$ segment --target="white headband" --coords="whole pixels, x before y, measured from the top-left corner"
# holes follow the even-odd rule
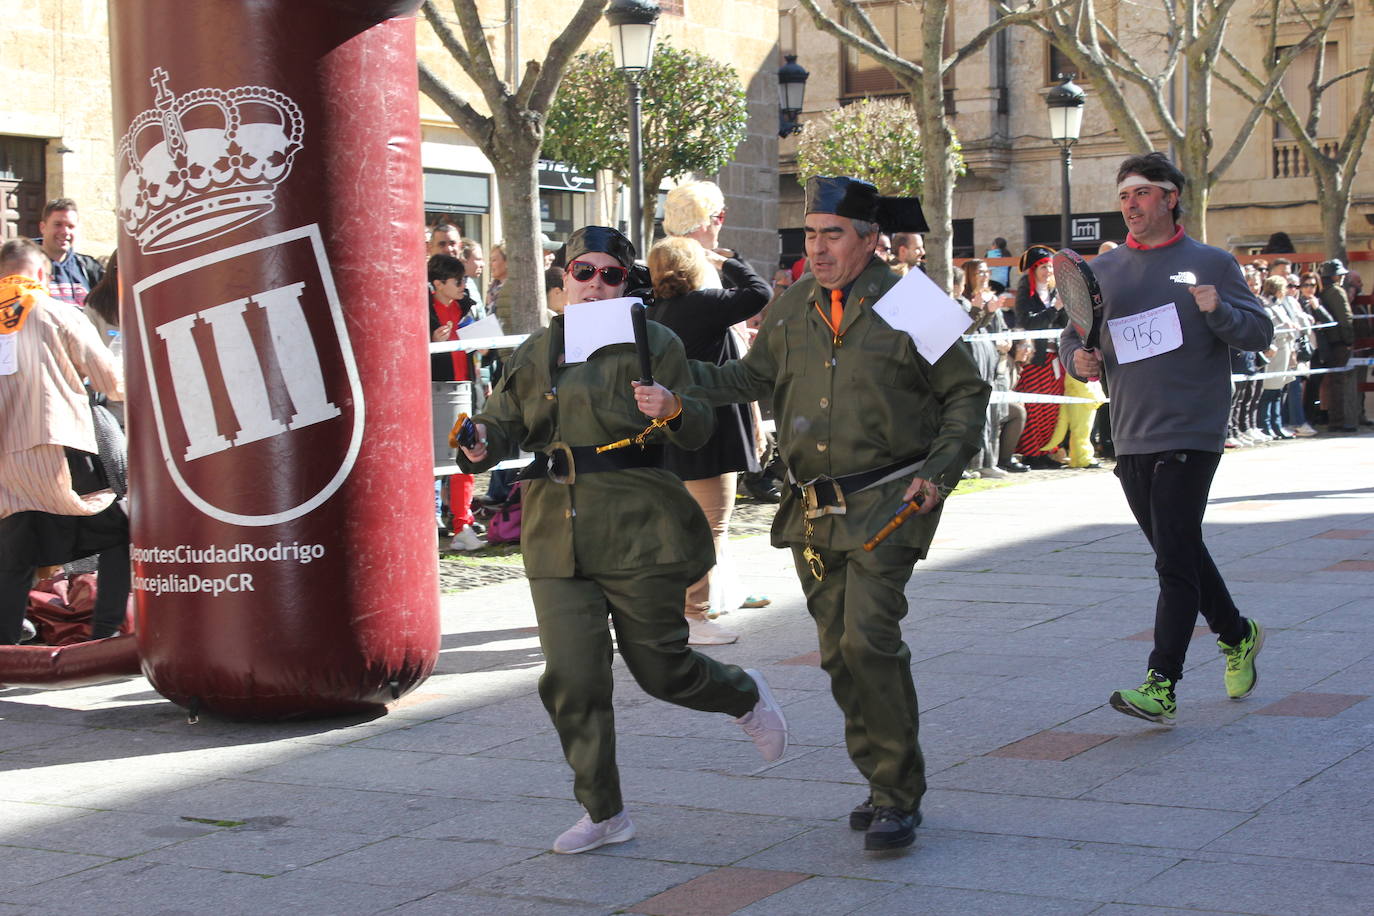
[[[1151,180],[1139,174],[1130,174],[1118,184],[1118,193],[1132,187],[1143,186],[1153,186],[1158,187],[1166,191],[1178,191],[1178,186],[1171,182]]]

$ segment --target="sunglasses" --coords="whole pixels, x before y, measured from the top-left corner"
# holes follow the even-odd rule
[[[590,262],[575,260],[567,264],[567,271],[576,281],[585,283],[590,281],[599,274],[603,282],[611,286],[618,286],[625,282],[628,275],[628,270],[620,266],[604,266],[599,268]]]

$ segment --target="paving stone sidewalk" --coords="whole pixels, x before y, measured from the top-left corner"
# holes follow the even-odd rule
[[[196,726],[141,679],[69,691],[0,690],[0,914],[614,914],[789,916],[793,914],[1366,914],[1374,913],[1374,434],[1248,450],[1223,459],[1207,518],[1209,544],[1241,607],[1269,628],[1257,692],[1241,703],[1225,699],[1221,660],[1210,634],[1198,632],[1180,688],[1179,724],[1170,730],[1122,716],[1105,705],[1111,689],[1138,684],[1144,672],[1155,592],[1150,556],[1109,473],[1077,474],[955,498],[934,548],[910,581],[906,632],[923,709],[921,736],[931,782],[916,847],[897,854],[865,854],[845,815],[866,792],[842,749],[841,720],[815,658],[815,640],[788,557],[757,535],[731,544],[742,590],[771,594],[773,605],[724,618],[744,638],[711,654],[764,670],[790,719],[793,746],[780,762],[766,766],[730,719],[683,710],[646,698],[616,662],[619,757],[627,803],[640,830],[634,841],[575,857],[549,854],[550,841],[580,815],[560,749],[535,692],[542,661],[524,581],[504,582],[445,596],[443,652],[434,676],[380,717],[273,724],[238,723],[203,716]]]

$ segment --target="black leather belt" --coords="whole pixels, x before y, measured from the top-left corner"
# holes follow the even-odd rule
[[[788,481],[793,493],[806,503],[808,518],[826,514],[845,514],[846,506],[845,497],[866,489],[906,468],[916,466],[925,460],[926,452],[876,468],[838,477],[820,477],[804,484]]]
[[[568,446],[561,443],[549,445],[547,452],[536,454],[519,476],[521,480],[545,477],[556,482],[570,484],[574,482],[577,475],[650,467],[663,467],[663,445],[649,445],[642,448],[633,446],[597,453],[596,446]]]

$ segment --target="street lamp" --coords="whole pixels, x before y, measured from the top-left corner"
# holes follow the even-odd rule
[[[1085,101],[1085,92],[1071,80],[1075,74],[1059,74],[1062,84],[1053,88],[1046,97],[1050,120],[1050,138],[1060,147],[1062,164],[1061,248],[1070,248],[1071,193],[1070,189],[1071,147],[1079,138]]]
[[[786,54],[785,59],[786,63],[777,71],[780,113],[779,137],[785,137],[801,130],[801,125],[798,120],[803,107],[805,85],[809,76],[809,72],[796,63],[796,54]]]
[[[642,233],[643,219],[643,191],[641,125],[641,79],[652,63],[653,37],[661,7],[653,0],[611,0],[605,16],[613,31],[613,53],[615,66],[625,75],[629,88],[630,120],[630,236],[638,255],[645,256]]]

